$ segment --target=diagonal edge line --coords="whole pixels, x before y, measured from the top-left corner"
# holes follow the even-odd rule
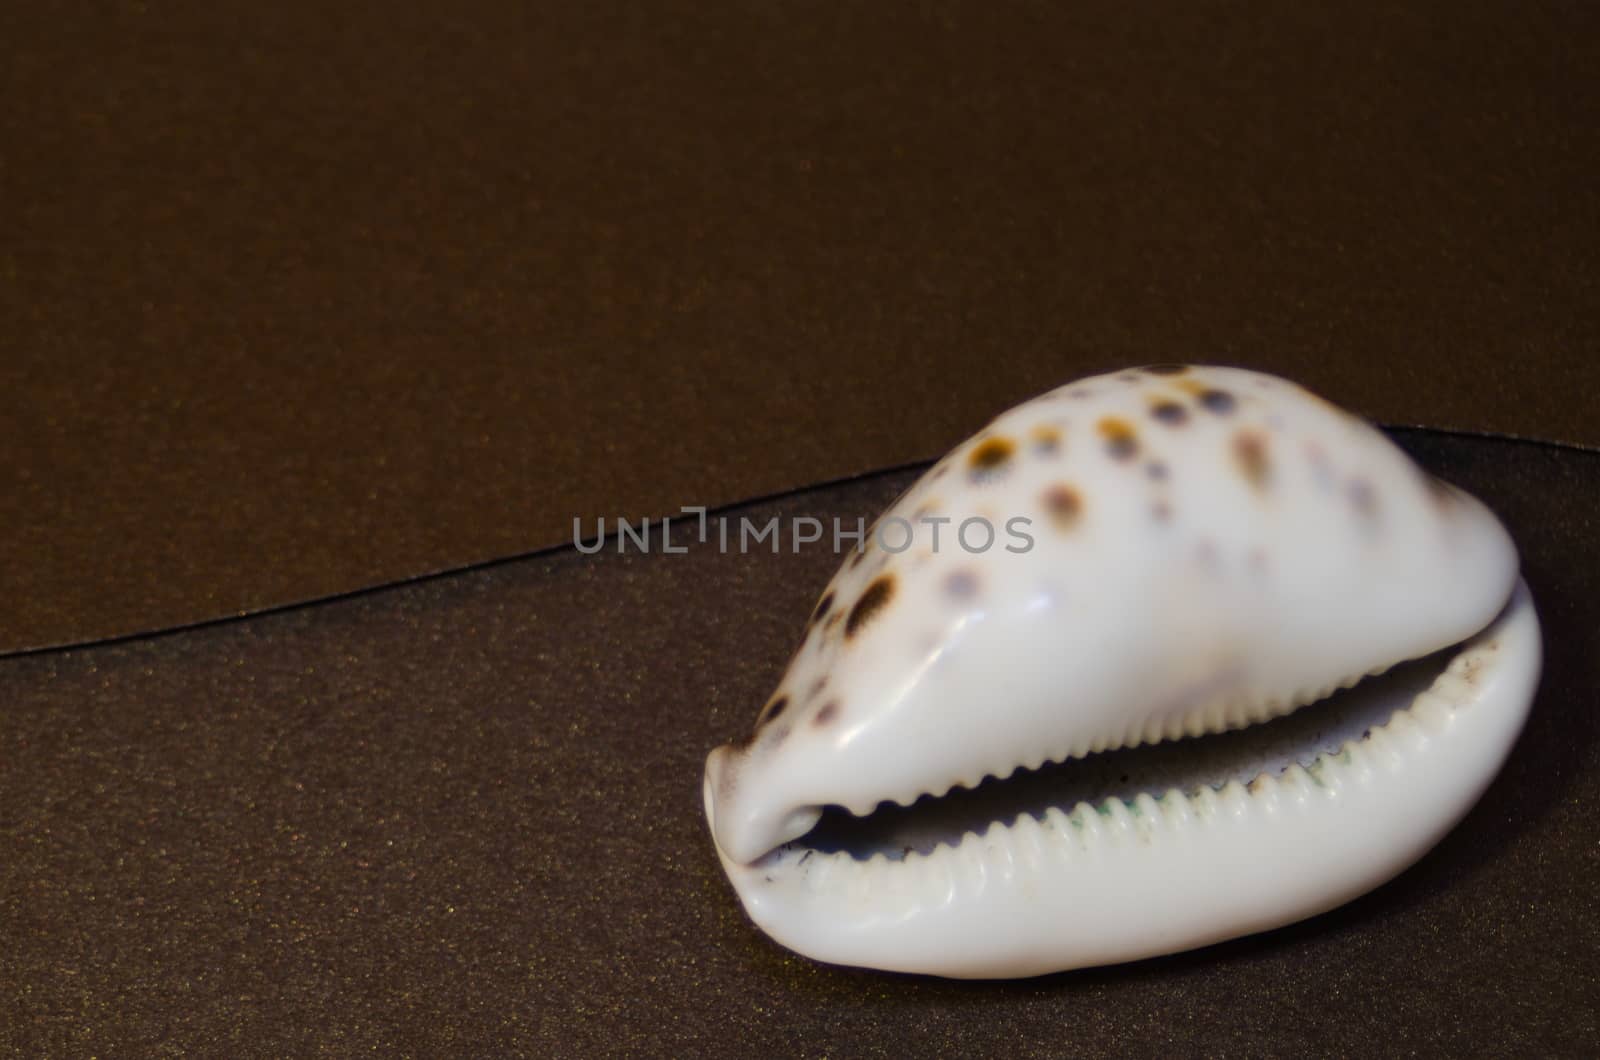
[[[0,651],[0,662],[11,660],[156,639],[344,601],[575,550],[571,541],[450,567],[316,597],[271,605],[184,623],[104,637]],[[938,457],[890,465],[757,495],[706,508],[707,517],[817,491],[931,466]],[[1429,434],[1572,452],[1588,456],[1600,456],[1600,447],[1492,431],[1436,427],[1419,424],[1377,424],[1380,429],[1390,434]],[[618,531],[601,536],[602,544],[616,540]],[[658,516],[646,516],[647,521],[658,521]]]
[[[1600,455],[1600,446],[1563,440],[1543,438],[1510,433],[1469,428],[1441,427],[1417,423],[1375,423],[1379,428],[1391,434],[1397,432],[1421,433],[1509,443],[1540,448],[1569,451],[1589,455]]]

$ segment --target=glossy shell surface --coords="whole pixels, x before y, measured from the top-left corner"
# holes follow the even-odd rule
[[[1423,472],[1378,431],[1290,382],[1234,368],[1154,366],[1078,381],[1008,411],[935,465],[881,517],[865,549],[849,556],[821,595],[799,650],[750,735],[712,752],[705,771],[705,805],[718,854],[750,917],[780,943],[824,961],[954,976],[1022,976],[1166,953],[1281,925],[1335,906],[1391,877],[1431,847],[1481,795],[1521,728],[1540,669],[1539,631],[1508,534],[1482,503]],[[1089,766],[1115,750],[1168,743],[1189,757],[1101,793],[996,819],[943,838],[865,851],[807,842],[827,806],[864,818],[882,804],[926,803],[1015,773]],[[1248,751],[1240,764],[1213,764],[1216,733],[1288,725],[1291,714],[1371,675],[1437,652],[1438,665],[1377,720],[1300,725],[1295,747]]]

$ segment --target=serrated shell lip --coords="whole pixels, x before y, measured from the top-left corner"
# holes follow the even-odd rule
[[[991,781],[1004,783],[1020,772],[1035,771],[1047,765],[1057,766],[1086,757],[1241,730],[1289,715],[1353,687],[1368,677],[1378,676],[1405,662],[1397,659],[1325,687],[1304,689],[1280,703],[1240,704],[1231,706],[1203,705],[1187,716],[1176,717],[1163,731],[1146,734],[1151,724],[1130,725],[1127,732],[1114,738],[1079,738],[1057,753],[1040,752],[1002,767],[978,766],[939,785],[877,793],[825,804],[862,819],[887,806],[908,807],[925,798],[941,799],[958,790],[969,791]],[[747,863],[754,866],[769,860],[772,855],[786,848],[806,849],[802,836],[777,845]],[[708,820],[715,840],[716,830],[708,770],[707,784]],[[791,811],[799,816],[814,817],[823,806],[794,806]],[[1016,823],[1014,819],[990,822],[990,826],[1008,827]],[[1093,804],[1100,813],[1114,800],[1109,798]],[[1220,780],[1211,787],[1216,791],[1226,785]],[[958,845],[964,837],[957,837],[953,845]]]
[[[1255,781],[1075,807],[1002,823],[900,861],[820,853],[787,843],[750,865],[734,861],[718,846],[718,855],[752,919],[781,944],[823,961],[960,977],[1029,975],[1170,952],[1281,925],[1342,903],[1405,868],[1455,824],[1491,781],[1524,722],[1540,667],[1539,628],[1527,588],[1520,581],[1505,612],[1463,646],[1432,686],[1361,741]],[[1088,922],[1082,940],[1062,939],[1063,927],[1083,918],[1048,892],[1057,887],[1125,905],[1127,896],[1104,884],[1108,872],[1121,886],[1152,891],[1144,915],[1172,921],[1141,944],[1104,942]],[[1276,846],[1278,866],[1301,882],[1285,887],[1282,875],[1251,906],[1239,900],[1250,891],[1248,878],[1231,894],[1200,877],[1188,891],[1170,884],[1208,863],[1225,872],[1271,869]],[[1321,849],[1284,828],[1300,818],[1328,837]],[[1052,942],[1037,946],[1027,927],[1036,919]],[[705,806],[714,826],[715,801],[708,777]],[[1351,847],[1340,857],[1328,857],[1329,845]],[[1189,914],[1159,913],[1158,907],[1182,910],[1188,901]],[[1207,915],[1218,903],[1236,912]],[[910,934],[895,925],[922,924]]]

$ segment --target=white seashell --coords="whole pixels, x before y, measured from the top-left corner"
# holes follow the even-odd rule
[[[962,977],[1023,976],[1169,953],[1282,925],[1339,905],[1402,871],[1441,838],[1487,787],[1522,727],[1541,666],[1538,624],[1507,532],[1480,502],[1426,475],[1378,431],[1289,382],[1238,368],[1151,368],[1086,379],[1009,410],[925,474],[879,521],[893,555],[875,543],[845,563],[824,594],[801,647],[751,737],[711,753],[703,785],[708,819],[724,867],[754,922],[785,946],[827,962]],[[973,518],[995,531],[987,551],[967,551],[955,532]],[[1316,703],[1340,687],[1444,649],[1449,651]],[[1064,802],[1037,802],[1044,784],[1061,784]],[[972,523],[966,544],[976,548],[986,535]]]

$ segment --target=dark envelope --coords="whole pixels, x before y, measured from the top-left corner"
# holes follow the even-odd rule
[[[0,14],[0,557],[0,654],[127,638],[0,659],[0,813],[12,845],[0,865],[0,1042],[19,1053],[226,1052],[828,1053],[1109,1053],[1349,1051],[1572,1054],[1600,1039],[1594,901],[1597,609],[1597,340],[1597,12],[1483,4],[1373,10],[850,7],[827,9],[482,5],[361,10],[293,3]],[[829,553],[582,557],[569,547],[573,522],[750,502],[740,513],[873,516],[912,475],[879,470],[935,457],[1014,402],[1089,371],[1172,360],[1239,364],[1283,373],[1378,421],[1573,443],[1568,447],[1407,429],[1401,442],[1501,512],[1518,540],[1547,631],[1547,675],[1528,730],[1490,794],[1432,855],[1387,887],[1308,924],[1174,958],[1012,984],[957,984],[832,969],[784,953],[750,927],[717,867],[698,804],[703,753],[753,721],[834,561]],[[534,557],[254,618],[146,635],[544,550]]]

